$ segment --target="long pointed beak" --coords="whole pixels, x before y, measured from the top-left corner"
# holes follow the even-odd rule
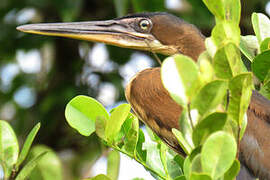
[[[44,35],[64,37],[83,40],[89,41],[100,42],[121,47],[135,49],[151,51],[168,55],[173,53],[170,47],[165,46],[158,41],[151,33],[144,33],[138,32],[133,28],[131,24],[132,20],[123,19],[121,20],[92,21],[86,22],[58,23],[50,23],[32,24],[24,25],[17,27],[17,30],[29,33]]]

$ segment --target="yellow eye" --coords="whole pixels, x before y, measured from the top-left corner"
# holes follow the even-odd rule
[[[140,21],[139,24],[140,28],[144,31],[146,31],[150,28],[151,24],[149,20],[144,19]]]

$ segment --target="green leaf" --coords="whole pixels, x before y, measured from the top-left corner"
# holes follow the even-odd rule
[[[36,157],[27,163],[19,173],[15,180],[23,180],[27,179],[30,174],[34,169],[37,165],[38,163],[41,159],[41,158],[45,156],[47,152],[44,152],[40,154]]]
[[[105,135],[106,119],[104,117],[98,116],[95,122],[95,127],[96,133],[98,136],[99,137],[104,140],[106,139]]]
[[[224,180],[234,180],[235,178],[238,174],[240,170],[240,163],[236,158],[234,162],[232,165],[229,170],[225,173],[224,178]]]
[[[240,43],[240,49],[243,54],[252,62],[259,50],[259,46],[258,41],[256,37],[257,36],[250,35],[246,35],[248,36],[241,36]]]
[[[201,173],[202,171],[201,158],[201,154],[197,154],[193,159],[191,163],[191,173],[197,172],[195,173]]]
[[[183,175],[182,169],[183,165],[184,164],[180,165],[178,160],[180,160],[179,155],[176,155],[174,156],[168,152],[170,152],[170,150],[168,150],[167,157],[167,164],[169,176],[172,178],[175,178],[180,176]],[[182,158],[181,156],[182,164],[184,161],[183,156]]]
[[[253,72],[260,81],[263,82],[268,73],[268,72],[270,69],[270,59],[269,61],[270,55],[270,50],[267,50],[256,56],[251,66]]]
[[[77,96],[70,101],[67,105],[65,111],[65,116],[70,126],[75,129],[81,134],[85,136],[88,136],[92,134],[95,130],[95,122],[98,117],[102,117],[106,119],[109,119],[109,115],[105,109],[99,102],[92,98],[87,96],[85,96],[79,95],[81,96]]]
[[[124,122],[128,116],[131,108],[129,104],[122,104],[115,108],[111,115],[106,124],[105,132],[105,136],[108,141],[108,143],[113,143],[113,141],[116,136],[121,129],[121,127]]]
[[[270,100],[270,70],[269,70],[264,80],[263,85],[260,90],[260,93]]]
[[[175,55],[177,56],[173,56],[166,58],[162,65],[161,70],[161,75],[162,81],[165,87],[168,91],[173,99],[179,104],[183,106],[187,105],[190,100],[196,89],[197,84],[198,80],[198,72],[199,74],[198,68],[194,61],[190,58],[186,56],[182,55]]]
[[[222,130],[226,122],[227,118],[227,113],[215,112],[206,117],[197,124],[194,129],[192,137],[194,143],[196,147],[197,146],[204,143],[208,136],[217,131],[218,131]]]
[[[223,99],[226,94],[228,85],[227,81],[223,80],[215,80],[213,81],[208,83],[202,87],[197,95],[194,99],[191,104],[191,108],[193,109],[193,108],[197,109],[200,115],[202,116],[216,108],[223,100]]]
[[[209,176],[205,174],[192,173],[191,176],[190,180],[211,180],[213,179]]]
[[[116,8],[116,12],[118,17],[121,17],[125,15],[127,11],[128,0],[114,0],[114,7]]]
[[[111,180],[109,177],[103,174],[100,174],[96,176],[95,177],[86,179],[87,180]]]
[[[235,22],[231,22],[223,21],[221,22],[216,24],[216,25],[213,29],[211,35],[211,37],[215,44],[218,48],[223,46],[230,42],[235,43],[233,44],[239,45],[240,41],[240,29],[236,23]]]
[[[32,148],[27,159],[28,160],[29,158],[29,163],[41,154],[45,152],[47,153],[39,159],[36,166],[31,173],[29,177],[29,180],[43,179],[48,180],[61,180],[63,179],[62,174],[62,167],[61,162],[59,158],[56,153],[52,151],[53,150],[48,147],[43,145],[37,145]]]
[[[183,175],[180,176],[175,178],[174,180],[186,180],[186,177]]]
[[[270,22],[269,18],[265,15],[261,13],[253,13],[252,16],[252,23],[255,34],[258,40],[259,44],[261,44],[261,43],[265,38],[270,37],[270,30],[269,32],[270,26]]]
[[[239,49],[237,48],[235,44],[231,43],[228,43],[228,44],[221,48],[217,50],[217,51],[214,57],[214,61],[213,64],[216,75],[219,78],[225,79],[229,79],[243,71],[243,66],[244,66],[241,60]]]
[[[218,48],[214,41],[212,37],[209,37],[205,39],[205,44],[207,51],[211,57],[212,59],[216,53],[216,52]]]
[[[8,178],[11,172],[13,167],[16,163],[18,158],[19,151],[19,147],[17,139],[15,134],[12,128],[6,121],[0,120],[0,162],[6,167],[2,167],[7,171],[3,173],[5,173],[5,177]]]
[[[18,160],[16,164],[16,168],[18,168],[20,165],[25,159],[28,154],[29,151],[33,141],[36,135],[40,128],[41,124],[39,122],[31,131],[28,135],[25,142],[20,154]]]
[[[143,145],[145,141],[145,139],[143,131],[140,128],[139,130],[139,135],[137,144],[136,149],[136,159],[137,157],[140,161],[145,162],[146,162],[146,158],[147,154],[146,150],[143,147]]]
[[[209,136],[207,140],[205,142],[202,148],[201,155],[202,167],[204,172],[208,174],[214,179],[216,179],[220,177],[230,168],[233,163],[235,159],[237,150],[237,146],[235,140],[233,136],[225,132],[221,131],[219,131]]]
[[[232,21],[236,23],[237,24],[239,24],[240,20],[241,11],[241,7],[240,0],[203,0],[203,1],[207,7],[211,12],[211,13],[215,15],[215,17],[219,19],[219,20],[223,20]]]
[[[112,150],[109,154],[107,160],[108,161],[107,164],[107,176],[111,178],[112,179],[116,180],[118,179],[120,163],[120,155],[118,151]]]
[[[172,130],[173,133],[176,137],[181,147],[185,152],[188,156],[190,154],[192,150],[192,147],[190,145],[185,139],[182,133],[178,130],[174,128]]]
[[[201,149],[202,148],[198,147],[196,148],[192,151],[190,155],[185,158],[183,168],[184,174],[187,180],[191,179],[190,178],[190,176],[192,171],[191,167],[192,169],[192,162],[195,157],[200,153]]]
[[[201,83],[199,84],[203,85],[213,80],[214,75],[214,71],[213,67],[211,63],[212,60],[209,54],[206,51],[204,52],[200,55],[198,59],[199,71],[199,79]]]
[[[239,136],[240,140],[241,140],[245,132],[247,126],[248,120],[247,121],[247,116],[245,113],[244,118],[240,127],[241,128],[240,131]]]
[[[126,136],[124,146],[124,150],[129,154],[133,156],[135,156],[134,152],[135,152],[138,139],[138,131],[134,130],[135,129],[130,129]]]
[[[166,177],[166,173],[163,166],[160,156],[159,149],[157,144],[153,142],[146,142],[144,143],[144,147],[146,150],[147,154],[146,159],[146,163],[149,167],[162,176]]]
[[[270,50],[270,37],[266,38],[261,42],[260,48],[260,52],[264,52],[265,51]]]
[[[250,73],[244,73],[236,76],[229,82],[230,98],[228,109],[228,115],[239,124],[241,125],[245,114],[248,108],[252,92],[253,83],[252,78],[252,74]]]

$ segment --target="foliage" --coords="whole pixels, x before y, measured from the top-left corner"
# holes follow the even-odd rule
[[[114,109],[108,118],[106,112],[100,114],[96,119],[95,127],[98,135],[104,142],[107,145],[120,152],[124,153],[143,165],[152,175],[158,179],[230,179],[234,179],[240,170],[240,164],[237,158],[237,153],[238,143],[242,138],[246,124],[245,114],[247,110],[253,87],[252,73],[247,71],[241,59],[240,49],[252,63],[252,72],[263,82],[269,86],[269,69],[267,49],[270,47],[267,33],[269,29],[268,18],[261,14],[253,14],[252,17],[253,24],[257,38],[258,46],[251,45],[255,38],[240,36],[240,30],[238,25],[240,20],[240,1],[223,1],[205,0],[204,2],[209,9],[215,16],[216,20],[216,24],[210,37],[206,39],[207,50],[200,56],[197,64],[193,62],[190,58],[183,55],[177,55],[166,58],[162,64],[161,72],[163,84],[170,94],[173,99],[184,109],[178,124],[182,124],[179,130],[175,129],[172,130],[178,140],[180,145],[187,155],[185,159],[169,150],[158,137],[154,136],[153,142],[144,142],[144,136],[138,125],[138,120],[135,115],[128,113],[130,109],[129,105],[124,104],[119,106]],[[100,103],[88,110],[87,114],[94,112],[100,108]],[[80,111],[81,100],[76,96],[71,102],[76,101],[77,107]],[[88,98],[88,103],[94,103],[96,100]],[[76,129],[80,132],[82,128],[87,127],[77,126]],[[70,116],[66,114],[68,119],[75,122],[76,118],[70,119]],[[94,129],[93,125],[88,124],[88,129]],[[108,174],[106,178],[116,179]],[[251,47],[262,47],[257,49],[251,49]],[[70,111],[68,104],[66,111]],[[106,132],[109,127],[110,133]],[[236,128],[231,124],[236,124]],[[257,55],[253,52],[259,52]],[[216,7],[220,8],[218,11]]]
[[[215,20],[200,0],[187,0],[192,7],[184,6],[183,10],[169,10],[164,7],[165,1],[154,0],[141,2],[137,1],[119,0],[110,1],[104,0],[85,1],[81,0],[74,1],[66,0],[61,1],[37,0],[28,0],[14,1],[2,0],[0,4],[0,40],[1,44],[0,53],[1,76],[0,85],[1,117],[4,110],[11,105],[15,109],[15,113],[10,119],[17,138],[15,137],[10,128],[6,128],[9,133],[3,133],[8,137],[8,144],[0,145],[1,162],[5,158],[4,162],[10,167],[16,163],[19,170],[25,163],[24,159],[28,153],[32,140],[27,138],[24,146],[19,154],[18,140],[33,126],[33,119],[43,122],[43,127],[39,133],[38,143],[43,143],[59,151],[67,149],[76,152],[70,163],[70,167],[65,169],[73,177],[79,177],[80,169],[85,162],[92,164],[105,148],[101,146],[95,134],[88,138],[78,136],[64,121],[64,106],[70,98],[77,94],[87,94],[96,98],[103,82],[111,82],[120,91],[119,96],[114,100],[119,101],[124,99],[121,77],[118,71],[104,72],[97,70],[91,71],[95,68],[86,62],[82,68],[82,60],[87,60],[92,44],[80,43],[73,41],[56,38],[47,38],[19,33],[15,29],[18,24],[44,22],[69,21],[104,19],[110,19],[130,12],[145,11],[169,11],[196,25],[203,30],[203,34],[208,35]],[[262,94],[270,98],[270,73],[266,71],[269,66],[265,60],[267,53],[263,54],[268,48],[269,37],[263,29],[267,28],[267,19],[262,14],[258,14],[252,18],[253,24],[256,28],[256,36],[241,36],[240,47],[242,53],[246,55],[252,65],[252,70],[259,80],[256,86]],[[225,36],[234,43],[240,40],[238,35],[228,34],[223,32],[239,33],[238,30],[227,31],[236,27],[227,21],[219,24],[224,29],[216,28],[215,41],[209,44],[213,46],[199,58],[198,64],[200,87],[196,87],[201,92],[207,88],[205,84],[224,79],[217,79],[213,73],[220,72],[213,68],[211,59],[216,52],[216,40],[220,41],[219,34],[222,40]],[[200,127],[200,122],[194,123],[195,127],[192,134],[198,134],[188,138],[193,140],[195,146],[204,141],[213,133],[222,129],[223,121],[212,129],[206,129],[204,124],[211,123],[211,117],[220,115],[223,120],[225,115],[237,121],[244,115],[232,111],[230,116],[225,112],[212,113],[208,114],[208,109],[202,109],[195,99],[203,98],[197,90],[192,95],[191,108],[200,109],[200,116],[204,116]],[[3,69],[10,65],[18,64],[17,56],[19,51],[27,52],[38,51],[42,57],[42,70],[38,73],[26,73],[21,68],[11,81],[9,86],[4,86]],[[244,6],[241,19],[241,32],[252,34],[252,29],[247,22],[252,11],[263,11],[267,0],[258,1],[248,0],[241,2]],[[143,148],[143,143],[137,144],[132,141],[143,142],[143,134],[134,130],[129,132],[128,139],[124,143],[126,152],[133,152],[135,144],[138,149],[142,149],[140,153],[147,163],[151,163],[151,154],[156,154]],[[36,100],[32,107],[21,107],[14,99],[16,92],[23,86],[27,86],[33,89]],[[117,66],[123,66],[131,56],[131,50],[125,50],[107,45],[110,61]],[[86,120],[93,124],[92,129],[86,126],[87,134],[94,130],[101,138],[104,143],[105,133],[105,119],[100,117],[96,120],[88,119],[87,115],[83,115]],[[167,166],[168,173],[177,172],[182,172],[184,159],[176,155]],[[78,80],[78,76],[82,74],[83,79],[88,79],[81,69],[88,69],[92,70],[86,72],[99,78],[99,83],[94,87],[89,87],[86,81]],[[230,170],[224,175],[225,179],[236,175],[240,164],[235,160]],[[188,147],[187,152],[191,152],[193,147],[188,145],[185,139],[192,133],[179,135],[180,131],[174,130],[179,139],[185,140],[184,147]],[[221,95],[212,94],[213,100],[209,102],[212,106],[211,111],[221,105],[214,106],[216,101],[220,102]],[[241,105],[244,101],[240,99],[235,99],[237,111],[243,113],[245,108]],[[34,10],[35,16],[27,19],[21,18],[21,13]],[[195,179],[209,179],[209,175],[194,173],[190,176]],[[227,59],[222,59],[223,65],[234,68],[240,68]],[[158,144],[146,146],[153,151],[157,147],[159,152],[161,140],[154,139]],[[217,16],[221,19],[228,10],[222,8]],[[230,48],[237,52],[237,47],[227,47],[219,52],[227,54],[226,49]],[[243,80],[243,76],[238,79],[244,85],[249,82],[249,78]],[[1,153],[6,145],[10,148],[6,154]],[[240,136],[243,134],[245,121],[243,121]],[[238,16],[234,16],[229,20],[238,21]],[[180,167],[172,168],[175,160]],[[31,164],[24,172],[29,171],[35,163]],[[222,69],[222,65],[216,63],[215,67]],[[119,130],[122,138],[126,132]],[[156,162],[166,162],[163,157]],[[189,122],[187,117],[183,116],[185,123]],[[236,91],[249,92],[243,88]],[[163,144],[162,152],[167,148]],[[184,179],[183,175],[175,179]],[[32,171],[39,172],[39,167]],[[196,137],[204,134],[202,139]],[[238,13],[238,9],[230,13]],[[11,169],[5,169],[9,174]],[[98,177],[104,179],[104,174]],[[230,72],[226,77],[232,76]],[[239,54],[234,54],[237,59]],[[117,174],[115,169],[112,174]],[[228,121],[226,118],[225,128]],[[198,124],[199,129],[203,130],[196,130]],[[45,152],[49,149],[44,147]],[[233,87],[230,82],[228,86]],[[130,137],[139,137],[134,139]]]
[[[25,164],[25,160],[29,153],[30,148],[35,137],[40,128],[40,123],[37,124],[28,135],[22,148],[19,154],[19,147],[16,135],[10,125],[5,121],[0,120],[0,164],[3,168],[4,172],[4,180],[11,179],[22,180],[27,178],[32,175],[32,171],[38,166],[40,166],[41,162],[48,158],[50,153],[53,153],[48,151],[48,149],[41,148],[41,150],[37,153],[29,160]],[[55,168],[51,172],[47,171],[43,171],[42,174],[46,175],[53,174],[52,172],[61,174],[61,171],[53,166],[52,167]],[[50,158],[50,162],[57,161],[56,159],[57,157]],[[54,176],[50,179],[61,179],[61,177]],[[31,157],[32,152],[35,148],[34,147],[30,153]],[[48,167],[47,162],[46,163],[46,167]]]

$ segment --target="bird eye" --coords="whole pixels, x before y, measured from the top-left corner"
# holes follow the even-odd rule
[[[141,20],[139,23],[139,27],[140,25],[141,30],[145,31],[149,30],[149,29],[151,25],[150,21],[145,19]]]

